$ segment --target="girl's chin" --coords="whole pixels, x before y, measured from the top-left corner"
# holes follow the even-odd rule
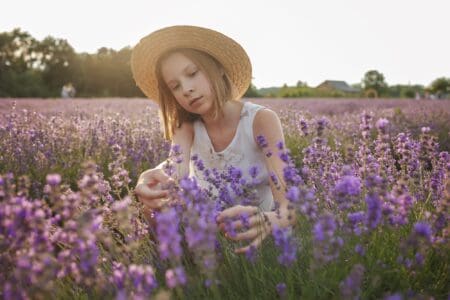
[[[191,112],[195,114],[197,114],[201,116],[205,115],[209,115],[211,112],[211,108],[206,105],[204,104],[206,103],[202,103],[193,109],[191,107]]]

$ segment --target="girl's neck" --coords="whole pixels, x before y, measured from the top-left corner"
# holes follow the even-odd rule
[[[202,115],[201,118],[206,127],[211,129],[216,128],[222,128],[228,126],[233,125],[236,120],[239,120],[243,104],[242,102],[234,101],[227,101],[223,107],[223,114],[219,114],[215,120],[212,114]]]

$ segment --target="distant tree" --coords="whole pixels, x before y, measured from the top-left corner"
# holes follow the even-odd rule
[[[17,28],[10,32],[4,32],[0,33],[0,67],[2,71],[11,70],[23,72],[33,65],[33,63],[36,59],[36,55],[32,54],[38,42],[28,33]]]
[[[244,95],[244,97],[251,97],[255,98],[257,97],[261,97],[261,95],[255,85],[251,84],[247,90]]]
[[[307,83],[299,80],[300,81],[297,81],[296,87],[299,88],[303,87],[307,87]]]
[[[10,32],[0,32],[0,97],[52,97],[59,96],[61,87],[68,82],[72,82],[77,90],[77,95],[88,97],[92,96],[143,97],[143,93],[138,89],[131,74],[130,61],[132,49],[128,46],[118,51],[101,47],[96,54],[83,53],[77,54],[69,43],[64,39],[59,39],[49,36],[41,41],[37,41],[29,34],[17,28]]]
[[[76,60],[76,54],[72,46],[64,39],[59,39],[49,36],[40,42],[36,48],[38,58],[36,67],[42,70],[42,74],[44,81],[51,93],[51,96],[58,96],[63,85],[69,82],[73,82],[75,78],[75,70],[78,66]]]
[[[386,91],[386,96],[394,98],[399,98],[397,97],[406,98],[415,98],[417,93],[418,94],[423,95],[424,93],[424,87],[421,85],[403,85],[397,84],[399,85],[393,85],[388,87]]]
[[[431,92],[436,94],[438,97],[439,98],[444,96],[445,95],[450,95],[450,78],[442,77],[436,79],[431,83],[430,88]]]
[[[376,94],[379,96],[385,92],[387,87],[384,76],[383,74],[375,70],[371,70],[367,72],[366,72],[363,79],[362,80],[362,85],[366,93],[373,93],[373,91],[376,91]]]
[[[27,96],[31,92],[38,94],[39,97],[46,93],[42,87],[42,78],[40,73],[36,72],[31,69],[35,64],[38,56],[35,50],[38,42],[28,33],[17,28],[9,32],[0,32],[0,96],[5,97],[22,97]]]
[[[353,83],[355,84],[351,84],[351,87],[361,90],[362,90],[362,84],[360,83]]]
[[[134,81],[131,73],[130,62],[132,49],[129,47],[122,48],[119,52],[109,48],[102,47],[94,54],[83,53],[78,55],[81,73],[79,80],[76,80],[81,95],[101,97],[144,97],[144,95],[137,87]]]

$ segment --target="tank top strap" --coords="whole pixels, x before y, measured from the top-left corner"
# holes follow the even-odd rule
[[[260,110],[265,108],[264,106],[250,102],[245,102],[243,111],[241,115],[241,120],[245,134],[250,141],[254,141],[253,127],[253,123],[256,113]]]

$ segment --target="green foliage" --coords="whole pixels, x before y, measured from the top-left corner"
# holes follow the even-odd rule
[[[362,78],[362,84],[364,88],[365,91],[367,92],[371,90],[375,90],[377,92],[377,96],[380,96],[385,93],[387,86],[385,79],[383,74],[376,70],[370,70],[365,73],[363,80]]]
[[[74,50],[66,40],[62,39],[57,39],[49,36],[37,44],[36,51],[39,58],[37,69],[41,70],[43,79],[51,93],[51,96],[58,97],[60,88],[66,83],[73,80],[75,68],[76,54]]]
[[[59,97],[62,86],[69,82],[73,83],[79,96],[92,97],[110,97],[114,96],[127,97],[140,97],[144,96],[136,86],[131,74],[130,61],[132,48],[127,47],[118,51],[101,47],[96,54],[89,54],[85,53],[77,54],[67,40],[54,38],[49,36],[40,41],[33,38],[30,34],[15,28],[13,31],[0,33],[0,97]]]
[[[252,98],[261,97],[261,94],[259,93],[257,88],[252,84],[251,84],[248,89],[244,95],[244,97]]]
[[[138,89],[132,77],[130,63],[132,48],[125,47],[118,51],[113,49],[102,47],[95,54],[83,53],[76,53],[67,40],[48,36],[39,42],[28,33],[17,28],[9,32],[0,32],[0,97],[59,97],[62,86],[69,82],[73,83],[79,97],[144,97],[143,93]],[[252,83],[243,97],[307,98],[321,97],[334,98],[351,98],[360,97],[360,93],[348,93],[333,89],[325,90],[309,87],[306,82],[298,80],[295,86],[289,86],[285,83],[282,87],[256,88]],[[384,96],[398,98],[413,98],[418,93],[425,94],[424,87],[419,85],[396,85],[389,87],[386,83],[383,74],[375,70],[370,70],[365,74],[361,85],[355,83],[353,87],[359,88],[363,87],[367,96]],[[450,96],[450,78],[442,77],[432,82],[429,91],[433,93],[439,98],[444,98]]]
[[[438,98],[441,98],[441,96],[448,95],[450,95],[450,78],[442,77],[440,78],[438,78],[431,83],[430,90],[438,95]]]
[[[318,97],[339,98],[343,97],[350,98],[358,97],[360,94],[350,93],[346,93],[341,91],[333,90],[315,89],[317,88],[308,87],[306,84],[298,83],[296,86],[290,86],[284,85],[283,87],[279,88],[274,87],[270,88],[265,88],[258,90],[262,95],[266,97],[287,98],[311,98]]]
[[[424,86],[420,85],[395,85],[387,87],[386,95],[387,97],[398,98],[415,98],[416,94],[417,92],[418,94],[423,95],[425,91],[425,90]]]

